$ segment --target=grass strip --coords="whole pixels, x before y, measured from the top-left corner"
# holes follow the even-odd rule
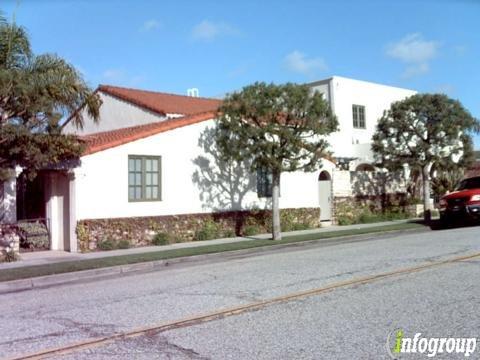
[[[396,231],[420,228],[424,228],[424,225],[417,223],[402,223],[387,225],[355,229],[350,229],[298,235],[288,235],[283,237],[281,241],[263,240],[250,240],[221,244],[207,245],[189,248],[175,249],[152,252],[147,253],[123,255],[94,259],[69,261],[50,264],[38,265],[0,270],[0,282],[57,274],[87,270],[159,260],[163,260],[191,256],[231,251],[276,245],[297,243],[301,242],[326,239],[340,237]]]

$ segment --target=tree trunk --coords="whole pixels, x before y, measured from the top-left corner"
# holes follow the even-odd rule
[[[274,171],[272,174],[272,223],[273,221],[272,232],[273,240],[281,240],[281,236],[280,213],[279,205],[280,187],[280,172]]]
[[[431,221],[431,213],[430,192],[430,167],[432,167],[428,164],[423,166],[422,171],[423,192],[424,212],[424,221],[428,223],[429,222]]]

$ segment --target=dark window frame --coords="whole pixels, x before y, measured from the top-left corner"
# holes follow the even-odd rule
[[[353,128],[356,129],[366,129],[366,107],[363,105],[353,104],[352,106],[352,110]]]
[[[149,202],[162,201],[162,156],[142,155],[129,155],[127,167],[128,173],[128,190],[127,194],[129,202]],[[146,169],[146,164],[147,160],[157,160],[157,171],[152,170],[148,171]],[[147,188],[153,189],[157,187],[157,196],[153,197],[147,198],[146,193]],[[135,160],[134,169],[130,170],[130,161]],[[151,180],[151,184],[147,184],[147,175],[152,175]],[[139,188],[140,190],[140,197],[137,199],[135,191]],[[136,166],[138,160],[140,160],[141,167],[138,170]],[[134,196],[131,198],[130,189],[134,188]],[[140,184],[137,184],[137,174],[140,174]],[[157,173],[157,184],[153,184],[153,180]],[[131,174],[134,174],[133,185],[130,180]]]
[[[264,168],[258,168],[256,174],[257,196],[260,198],[271,198],[273,193],[273,180],[272,173],[266,169]]]

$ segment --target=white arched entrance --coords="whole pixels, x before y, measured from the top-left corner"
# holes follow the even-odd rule
[[[320,221],[327,221],[331,219],[332,197],[331,199],[332,183],[331,176],[329,172],[325,170],[320,172],[318,179],[318,195],[320,211]]]

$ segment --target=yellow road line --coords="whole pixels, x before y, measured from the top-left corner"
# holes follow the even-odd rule
[[[379,274],[337,282],[323,287],[293,293],[256,302],[224,309],[200,315],[193,316],[182,319],[139,328],[129,331],[86,340],[64,346],[42,350],[34,353],[8,358],[9,360],[42,359],[51,356],[63,355],[72,352],[95,347],[113,342],[117,340],[141,336],[150,333],[158,333],[173,329],[185,327],[207,322],[242,313],[248,311],[262,308],[269,305],[286,302],[293,300],[323,293],[337,289],[354,285],[360,285],[390,277],[395,276],[412,273],[440,266],[472,259],[480,257],[480,253],[476,253],[468,255],[452,258],[447,260],[437,261],[414,267],[405,268]]]

